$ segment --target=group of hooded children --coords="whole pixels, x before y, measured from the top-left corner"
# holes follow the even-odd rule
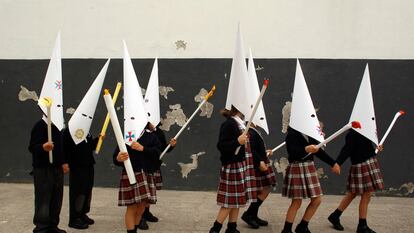
[[[99,138],[93,138],[88,131],[94,114],[109,61],[108,61],[69,121],[69,128],[63,129],[62,97],[62,88],[44,88],[54,82],[57,76],[49,77],[49,71],[46,76],[40,97],[52,96],[51,116],[47,117],[45,105],[39,104],[43,112],[43,119],[37,122],[32,129],[29,150],[32,154],[35,199],[34,228],[33,232],[56,233],[66,232],[58,227],[63,195],[63,174],[69,171],[70,205],[69,228],[85,229],[95,221],[87,216],[90,209],[94,176],[94,159],[93,152]],[[347,193],[338,207],[328,218],[336,230],[344,230],[339,217],[357,195],[361,195],[357,233],[370,233],[375,232],[368,227],[366,219],[371,193],[384,187],[374,145],[371,140],[355,129],[350,129],[346,136],[346,142],[336,161],[322,149],[316,146],[322,134],[298,61],[297,66],[289,128],[285,139],[289,162],[284,179],[282,195],[291,199],[291,203],[287,211],[282,233],[292,232],[292,226],[303,199],[311,199],[300,222],[294,230],[298,233],[310,233],[308,225],[321,202],[322,191],[314,163],[314,156],[331,166],[334,173],[339,175],[341,166],[350,156],[352,165],[350,169],[347,186]],[[250,105],[248,99],[230,98],[232,85],[245,85],[249,77],[244,59],[238,59],[234,56],[226,106],[221,112],[226,119],[220,126],[217,148],[220,155],[221,166],[217,197],[217,203],[220,207],[210,233],[218,233],[228,217],[226,233],[238,233],[237,222],[240,208],[250,205],[240,218],[254,229],[268,225],[267,221],[258,217],[259,209],[277,182],[269,158],[273,152],[268,150],[258,127],[261,127],[264,117],[255,117],[247,133],[244,133]],[[125,137],[127,151],[120,151],[117,147],[112,155],[114,164],[123,167],[120,182],[118,201],[118,206],[126,206],[125,221],[126,230],[130,233],[137,232],[138,228],[144,230],[149,228],[144,220],[155,222],[159,220],[149,212],[149,205],[157,203],[156,190],[162,188],[161,165],[160,154],[167,146],[167,141],[161,129],[157,126],[160,122],[152,121],[150,116],[145,127],[132,139],[132,133]],[[136,184],[130,184],[123,162],[130,159],[135,174]],[[56,47],[49,66],[60,66],[60,41]],[[48,117],[52,120],[52,141],[48,140]],[[306,90],[295,87],[297,80],[302,83]],[[49,151],[53,151],[53,161],[48,160]],[[169,143],[173,148],[177,142],[173,138]],[[132,64],[128,54],[123,61]],[[150,111],[146,108],[149,116],[157,115]],[[301,123],[312,126],[303,128]],[[256,77],[254,88],[258,85]],[[244,75],[245,81],[239,78]],[[377,149],[383,150],[380,144]],[[241,68],[241,72],[234,71]],[[135,73],[131,76],[136,79]]]

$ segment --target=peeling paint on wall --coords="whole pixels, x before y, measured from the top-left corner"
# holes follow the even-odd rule
[[[277,159],[273,164],[276,169],[276,172],[282,174],[284,178],[285,176],[287,166],[288,168],[289,163],[288,159],[285,157],[281,157],[278,162]]]
[[[72,114],[70,115],[75,114],[73,113],[77,110],[75,108],[71,107],[69,108],[67,108],[66,113],[68,114]]]
[[[201,108],[201,114],[200,112],[199,116],[206,116],[207,118],[211,118],[212,112],[213,114],[214,106],[214,105],[207,101]],[[194,101],[197,102],[201,103],[204,99],[204,98],[208,93],[207,89],[201,88],[200,92],[194,97]]]
[[[202,155],[207,153],[203,151],[196,154],[193,154],[189,157],[192,159],[192,163],[189,163],[185,164],[181,162],[176,163],[181,167],[182,178],[188,178],[188,174],[193,170],[197,169],[198,165],[198,158],[201,154]]]
[[[180,104],[177,104],[173,105],[169,105],[169,107],[171,110],[172,111],[167,111],[165,120],[162,117],[161,121],[161,125],[160,127],[162,130],[169,131],[171,126],[175,124],[176,124],[179,126],[183,126],[187,119],[187,118],[182,109]]]
[[[406,194],[407,196],[414,193],[414,184],[413,182],[410,182],[406,183],[400,186],[399,190],[406,190],[405,196]]]
[[[145,89],[141,87],[141,91],[143,96],[145,96],[146,92],[146,89]]]
[[[227,73],[225,73],[224,76],[225,79],[227,79]]]
[[[287,133],[287,128],[288,130],[290,116],[291,108],[291,101],[286,101],[284,107],[282,109],[282,128],[281,132],[283,133]]]
[[[187,43],[183,40],[178,40],[175,42],[176,48],[177,50],[181,49],[186,50],[186,47]]]
[[[18,99],[21,101],[25,101],[29,99],[31,99],[35,101],[38,101],[38,96],[36,92],[34,91],[30,91],[25,87],[21,85],[20,87],[21,89],[18,95]]]
[[[265,68],[260,66],[260,65],[256,65],[258,66],[254,69],[257,71],[265,70],[263,69]]]
[[[168,99],[168,93],[170,92],[174,92],[174,89],[172,87],[164,86],[159,86],[159,94],[165,98],[166,99]]]
[[[327,179],[328,177],[325,173],[323,168],[318,168],[317,171],[316,170],[319,179]]]

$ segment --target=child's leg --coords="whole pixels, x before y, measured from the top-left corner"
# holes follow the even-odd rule
[[[145,209],[147,202],[141,202],[136,205],[137,207],[135,215],[135,225],[139,225],[140,221],[145,210]]]
[[[341,201],[338,207],[338,210],[342,212],[346,209],[356,196],[356,194],[355,193],[347,192],[343,199]]]
[[[239,212],[239,208],[231,208],[229,214],[229,222],[237,222]]]
[[[368,205],[370,201],[371,197],[371,192],[364,192],[361,196],[361,198],[359,206],[359,218],[362,219],[366,219],[367,217]]]
[[[311,198],[311,201],[307,207],[304,214],[303,219],[304,221],[309,222],[315,213],[321,202],[321,196],[317,196],[319,197]]]
[[[302,201],[301,199],[292,199],[292,200],[287,212],[285,221],[291,223],[293,223],[298,210],[300,208]]]
[[[257,196],[258,198],[259,199],[263,201],[266,199],[269,194],[271,190],[271,188],[269,187],[265,187],[260,191],[259,191]]]
[[[127,208],[125,215],[125,223],[127,230],[134,230],[135,228],[136,215],[137,209],[137,205],[135,204],[130,204],[132,205],[128,205]]]
[[[222,224],[230,213],[230,211],[233,209],[222,207],[221,207],[218,213],[216,220],[218,223]]]

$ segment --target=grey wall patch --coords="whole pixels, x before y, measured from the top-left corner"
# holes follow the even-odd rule
[[[182,178],[188,178],[188,174],[193,170],[197,169],[198,165],[198,157],[201,155],[205,154],[206,152],[203,151],[196,154],[193,154],[189,157],[192,159],[192,163],[189,163],[185,164],[180,162],[176,163],[181,167]]]
[[[319,179],[327,179],[328,177],[325,173],[323,168],[318,168],[317,171],[316,170]]]
[[[211,118],[212,112],[213,114],[214,106],[214,105],[207,101],[201,108],[201,111],[200,116],[206,116],[207,118]],[[204,99],[204,95],[205,97],[208,93],[208,91],[203,88],[201,88],[200,92],[194,97],[194,101],[197,102],[201,103]]]
[[[291,110],[291,101],[286,101],[284,107],[282,109],[282,128],[281,132],[284,133],[286,133],[289,125],[290,114]]]
[[[29,99],[31,99],[35,101],[38,101],[38,96],[36,92],[34,91],[30,91],[25,87],[21,85],[20,87],[21,89],[18,95],[18,99],[21,101],[25,101]]]
[[[169,92],[173,92],[175,90],[171,87],[163,86],[159,86],[159,94],[165,98],[166,99],[168,99],[168,94]]]
[[[146,89],[145,89],[141,87],[141,91],[143,96],[145,96],[146,92]]]
[[[179,126],[183,126],[187,119],[187,118],[182,109],[180,104],[176,104],[174,105],[169,105],[169,108],[172,110],[166,112],[166,117],[164,120],[162,117],[161,122],[162,125],[160,127],[162,130],[169,131],[171,126],[175,124],[176,124]]]
[[[186,50],[186,47],[187,43],[183,40],[178,40],[175,42],[176,48],[177,50],[181,49]]]
[[[69,108],[67,108],[66,113],[68,114],[72,114],[70,115],[75,114],[73,113],[77,110],[75,108],[71,107]]]
[[[257,71],[260,71],[264,69],[265,68],[260,66],[260,65],[256,65],[258,66],[254,69]]]
[[[278,162],[277,159],[273,164],[276,169],[277,174],[278,173],[280,173],[284,176],[282,177],[285,177],[286,169],[289,164],[289,162],[287,158],[285,157],[281,157]]]

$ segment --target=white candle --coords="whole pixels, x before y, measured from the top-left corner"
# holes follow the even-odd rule
[[[127,149],[124,141],[123,134],[120,127],[118,119],[113,103],[112,98],[108,90],[106,89],[105,91],[104,98],[107,109],[110,116],[110,119],[115,135],[119,149],[122,152],[127,152]],[[131,185],[136,183],[135,175],[130,161],[129,158],[123,162],[129,181]]]
[[[394,125],[399,116],[403,115],[406,113],[402,110],[400,110],[400,111],[396,113],[392,121],[383,137],[380,142],[379,145],[383,145],[383,144],[387,137]],[[378,153],[378,149],[377,150],[376,148],[375,153]]]
[[[197,113],[201,108],[208,100],[214,93],[216,89],[215,84],[206,96],[205,96],[203,101],[200,103],[198,107],[193,113],[190,117],[181,128],[178,133],[174,136],[174,139],[177,139],[187,126]],[[161,154],[160,157],[161,160],[163,157],[171,146],[169,143],[167,146]]]

